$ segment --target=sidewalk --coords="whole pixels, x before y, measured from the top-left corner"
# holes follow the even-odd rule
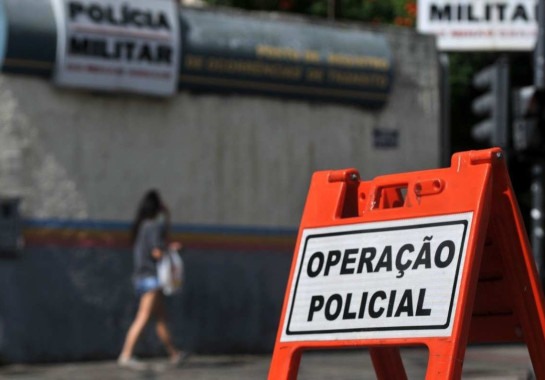
[[[143,379],[178,380],[182,379],[201,380],[215,380],[266,379],[270,361],[270,355],[218,356],[203,356],[197,355],[189,358],[187,362],[178,368],[170,368],[165,359],[146,360],[151,369],[144,371],[135,371],[119,368],[115,361],[56,364],[46,365],[13,365],[0,367],[0,379],[13,380],[86,380],[97,379],[108,380]],[[530,361],[526,348],[518,346],[485,346],[471,347],[467,350],[464,365],[463,379],[478,380],[526,380]],[[306,352],[303,356],[299,372],[298,380],[357,380],[376,379],[368,353],[364,349],[338,352],[324,351]],[[401,350],[409,379],[424,379],[427,361],[427,350],[419,348]]]

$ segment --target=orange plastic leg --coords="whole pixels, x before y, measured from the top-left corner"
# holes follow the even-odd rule
[[[302,354],[301,350],[287,346],[274,350],[268,380],[297,380],[297,376]]]
[[[386,380],[391,379],[402,380],[406,380],[407,376],[405,370],[400,353],[399,348],[397,347],[374,347],[369,350],[372,361],[378,380]]]
[[[461,379],[466,344],[458,344],[452,341],[446,341],[441,343],[436,342],[431,346],[429,348],[429,357],[426,375],[426,380],[456,380]]]

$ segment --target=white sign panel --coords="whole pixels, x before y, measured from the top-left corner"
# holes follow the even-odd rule
[[[463,213],[434,217],[418,218],[398,221],[378,222],[303,230],[281,338],[281,342],[300,341],[319,341],[424,337],[442,337],[451,336],[473,213]]]
[[[55,81],[61,85],[111,91],[126,91],[157,95],[171,95],[176,91],[179,67],[179,19],[177,2],[173,0],[52,0],[58,29],[57,58]]]
[[[528,51],[533,50],[536,40],[537,32],[536,10],[537,0],[506,0],[502,1],[482,0],[418,0],[417,15],[417,31],[437,35],[438,49],[450,51],[465,51],[469,50],[488,51]]]

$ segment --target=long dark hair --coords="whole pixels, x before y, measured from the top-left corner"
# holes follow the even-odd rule
[[[156,218],[160,212],[166,211],[166,209],[157,190],[153,189],[146,192],[144,196],[140,202],[136,215],[131,227],[130,234],[130,238],[131,244],[135,242],[141,225],[144,220]]]

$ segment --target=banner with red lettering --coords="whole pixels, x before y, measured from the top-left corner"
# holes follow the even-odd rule
[[[179,68],[180,40],[178,7],[176,0],[52,0],[58,29],[57,56],[55,71],[55,82],[60,85],[110,91],[132,92],[163,96],[173,95],[176,91]]]
[[[502,1],[484,0],[418,0],[418,13],[417,28],[419,32],[436,35],[438,48],[445,51],[533,51],[537,35],[536,0],[506,0]]]

